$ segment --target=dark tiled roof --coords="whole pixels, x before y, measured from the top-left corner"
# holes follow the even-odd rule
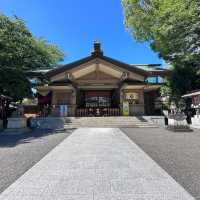
[[[137,85],[143,84],[144,86],[145,82],[143,81],[135,80],[127,79],[122,82],[124,83]]]
[[[82,64],[88,62],[92,60],[94,58],[91,56],[87,56],[89,57],[86,57],[82,59],[76,61],[62,66],[49,71],[49,72],[46,73],[47,76],[50,77],[54,76],[67,70],[69,70]]]
[[[84,58],[68,64],[64,65],[61,67],[56,68],[46,73],[47,76],[50,77],[54,76],[67,70],[73,69],[74,68],[82,64],[86,63],[95,59],[96,58],[98,58],[108,62],[112,64],[116,65],[129,71],[132,71],[136,73],[140,74],[147,77],[148,73],[147,71],[128,64],[122,62],[115,59],[109,58],[111,57],[96,55],[98,56],[89,56]]]
[[[72,83],[71,82],[70,80],[61,80],[59,81],[55,81],[50,83],[49,85],[52,86],[65,86]]]
[[[160,83],[150,83],[145,81],[144,83],[144,81],[140,81],[136,80],[127,79],[122,82],[125,83],[126,83],[130,85],[160,85]]]
[[[54,76],[58,74],[74,68],[82,64],[86,63],[95,59],[98,58],[108,62],[122,68],[126,69],[126,70],[134,72],[146,77],[156,75],[167,75],[169,71],[169,70],[158,68],[156,67],[160,67],[160,64],[156,64],[140,65],[131,65],[120,61],[103,55],[103,50],[102,52],[100,43],[96,42],[94,44],[94,50],[90,56],[84,58],[68,64],[56,68],[46,73],[47,76],[50,77]]]
[[[130,71],[140,74],[144,76],[147,76],[148,74],[145,70],[138,68],[134,66],[132,66],[123,62],[117,60],[106,56],[103,56],[102,59],[113,64],[125,69],[129,71]]]

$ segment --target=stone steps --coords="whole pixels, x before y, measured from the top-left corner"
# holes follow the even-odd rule
[[[87,125],[89,126],[75,125],[66,125],[65,124],[64,129],[69,129],[84,128],[157,128],[157,126],[149,125],[150,126],[136,125],[115,125],[117,126],[111,125],[106,125],[108,126],[104,125],[100,126],[95,126]]]
[[[136,117],[85,117],[81,118],[65,118],[65,128],[71,128],[90,127],[101,127],[120,128],[154,128],[158,127],[154,124],[141,119]]]

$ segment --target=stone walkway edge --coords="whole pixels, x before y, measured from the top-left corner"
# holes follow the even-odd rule
[[[0,200],[77,200],[194,200],[194,198],[155,162],[142,150],[134,143],[118,128],[81,128],[74,131],[74,133],[66,139],[50,152],[40,161],[30,169],[9,187],[0,195]]]

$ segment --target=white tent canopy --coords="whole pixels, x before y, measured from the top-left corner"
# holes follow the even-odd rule
[[[197,91],[195,92],[183,95],[182,97],[184,98],[189,97],[196,96],[200,95],[200,91]]]

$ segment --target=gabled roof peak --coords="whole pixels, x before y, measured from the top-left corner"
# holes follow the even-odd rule
[[[61,67],[55,68],[48,72],[47,72],[46,76],[51,77],[57,75],[57,74],[65,72],[66,70],[70,70],[74,68],[94,60],[99,59],[107,62],[114,65],[122,68],[129,71],[136,73],[145,77],[151,76],[155,76],[159,75],[160,76],[164,76],[168,74],[169,72],[169,70],[160,68],[160,70],[157,68],[161,66],[160,64],[137,64],[131,65],[120,61],[103,55],[103,52],[101,48],[101,43],[98,41],[94,41],[93,46],[93,50],[90,56],[86,57],[68,64],[64,65]]]

